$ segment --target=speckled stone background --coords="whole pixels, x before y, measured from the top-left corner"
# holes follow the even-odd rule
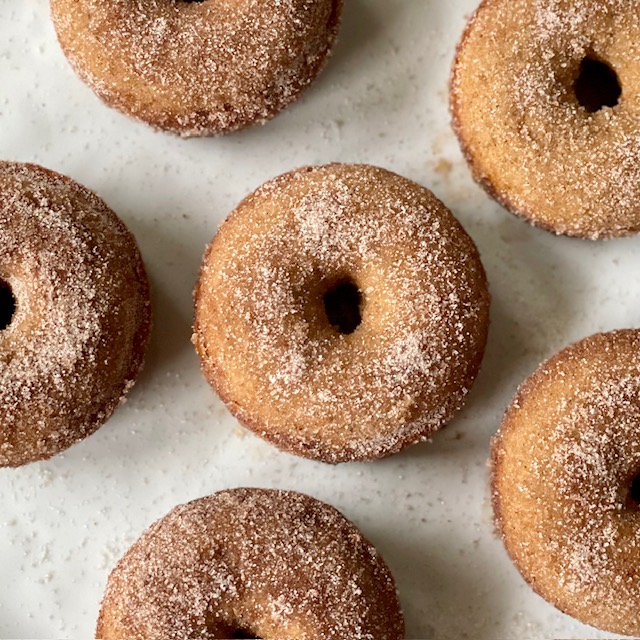
[[[572,341],[597,331],[637,325],[640,313],[639,238],[596,243],[554,237],[530,227],[505,212],[472,183],[448,123],[447,80],[457,38],[477,0],[347,0],[339,44],[324,74],[302,100],[268,125],[222,139],[184,141],[152,131],[104,107],[75,76],[57,46],[46,0],[0,1],[0,157],[39,163],[69,175],[93,189],[122,217],[136,235],[151,276],[155,309],[154,337],[144,373],[126,403],[98,433],[53,460],[14,470],[0,470],[0,638],[88,638],[92,636],[104,582],[119,557],[147,526],[177,504],[228,487],[244,485],[299,489],[339,507],[377,545],[395,574],[406,614],[407,637],[439,640],[516,638],[605,637],[555,611],[526,587],[493,534],[487,484],[488,444],[517,385],[545,358]],[[191,343],[192,291],[204,246],[236,202],[266,179],[299,165],[335,161],[365,161],[387,167],[430,187],[452,209],[479,245],[493,294],[492,329],[483,369],[464,411],[432,441],[380,462],[329,467],[283,454],[242,430],[203,381]]]

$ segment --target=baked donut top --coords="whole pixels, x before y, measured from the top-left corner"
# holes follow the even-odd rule
[[[640,634],[640,418],[640,330],[626,330],[592,336],[565,349],[545,363],[522,385],[508,410],[493,447],[493,478],[495,515],[509,553],[533,588],[563,611],[587,623],[615,633]]]
[[[99,198],[70,179],[37,166],[0,161],[0,284],[3,290],[3,327],[0,331],[0,465],[16,466],[32,460],[46,458],[94,431],[107,418],[133,382],[140,368],[148,336],[150,319],[147,280],[136,244],[126,227]]]
[[[485,276],[475,245],[452,215],[430,191],[396,174],[371,166],[336,164],[303,168],[273,179],[244,200],[223,224],[206,253],[196,293],[196,322],[193,338],[207,376],[235,415],[259,434],[284,449],[329,462],[370,459],[393,453],[438,429],[459,408],[479,368],[486,341],[489,299]],[[357,293],[355,326],[345,332],[332,324],[326,294],[345,286]]]
[[[455,127],[476,179],[506,207],[535,224],[554,232],[593,239],[634,233],[640,229],[640,49],[636,46],[640,38],[640,3],[636,0],[485,0],[470,21],[459,46],[451,82],[451,105]]]
[[[237,129],[257,121],[265,121],[293,100],[318,74],[336,37],[342,2],[338,0],[206,0],[202,2],[179,0],[51,0],[54,21],[61,45],[78,74],[108,104],[155,126],[184,136],[205,135]]]
[[[107,640],[182,640],[186,638],[223,638],[242,637],[344,640],[402,640],[404,625],[392,577],[382,558],[360,532],[335,509],[308,496],[286,490],[233,489],[180,506],[152,526],[123,557],[110,576],[98,621],[97,637]]]

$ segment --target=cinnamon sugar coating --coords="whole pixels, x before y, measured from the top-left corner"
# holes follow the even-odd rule
[[[451,107],[454,127],[476,180],[508,210],[554,233],[593,239],[636,233],[640,228],[640,50],[636,45],[640,37],[640,2],[636,0],[484,0],[469,22],[458,48],[451,81]],[[582,99],[580,85],[585,60],[606,64],[618,80],[621,95],[599,109]],[[595,97],[608,91],[605,78],[594,76],[588,82]]]
[[[0,330],[0,466],[18,466],[33,461],[49,458],[94,432],[105,422],[132,385],[141,368],[149,334],[150,310],[147,278],[135,240],[114,213],[96,195],[70,179],[35,165],[0,161],[0,281],[5,291],[11,291],[16,306],[12,313],[6,295],[1,302],[0,315],[10,323]]]
[[[428,190],[387,170],[365,165],[336,164],[302,168],[271,180],[247,197],[223,224],[206,252],[195,294],[196,316],[193,339],[206,376],[235,416],[258,435],[295,454],[332,463],[379,458],[429,436],[447,422],[461,405],[478,372],[487,339],[489,298],[485,276],[475,244],[441,202]],[[329,319],[325,294],[344,281],[359,289],[361,322],[351,333],[339,333]]]
[[[120,561],[109,577],[95,636],[103,640],[183,640],[187,638],[226,638],[241,637],[343,640],[401,640],[404,636],[404,623],[392,576],[382,558],[362,534],[333,507],[299,493],[277,490],[239,489],[223,491],[178,507],[148,529]]]
[[[610,632],[640,636],[640,494],[636,480],[640,471],[640,330],[625,330],[591,336],[569,347],[545,362],[519,389],[492,444],[492,487],[496,522],[508,552],[522,574],[536,592],[564,612],[583,622]]]
[[[268,120],[297,98],[321,71],[335,41],[343,0],[135,0],[51,0],[51,10],[58,37],[65,54],[78,74],[106,104],[156,128],[185,137],[225,133]]]

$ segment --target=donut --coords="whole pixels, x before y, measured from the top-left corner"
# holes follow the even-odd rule
[[[229,132],[267,121],[292,102],[309,86],[323,68],[336,38],[343,0],[120,0],[51,0],[51,11],[59,42],[70,63],[82,80],[108,105],[155,128],[185,137],[211,135]]]
[[[220,228],[205,254],[195,293],[194,342],[206,377],[239,422],[287,452],[331,463],[378,458],[396,452],[411,443],[426,439],[447,422],[461,405],[479,369],[487,339],[489,300],[486,279],[476,246],[445,206],[428,190],[385,169],[364,165],[335,164],[298,169],[269,181],[241,202]]]
[[[451,80],[450,101],[454,128],[475,178],[502,206],[531,223],[554,233],[591,239],[633,234],[640,230],[640,50],[635,45],[640,37],[640,2],[636,0],[484,0],[468,23],[458,47]]]
[[[290,491],[254,489],[229,489],[178,507],[149,528],[127,552],[110,574],[98,620],[96,637],[105,640],[181,640],[185,638],[293,638],[297,640],[401,640],[404,636],[404,623],[393,579],[381,556],[352,523],[332,507],[306,495]]]
[[[626,330],[594,335],[563,350],[542,365],[519,389],[492,444],[492,470],[493,504],[497,526],[507,550],[522,575],[538,594],[567,614],[610,633],[640,635],[640,436],[640,330]]]
[[[53,456],[94,432],[107,420],[132,385],[141,368],[150,330],[149,292],[146,274],[135,240],[117,216],[95,194],[67,177],[33,164],[0,161],[0,467],[14,467]]]

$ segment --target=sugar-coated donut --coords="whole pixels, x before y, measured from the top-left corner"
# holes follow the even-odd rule
[[[507,412],[492,448],[493,502],[497,524],[509,553],[522,575],[538,593],[561,610],[583,622],[613,633],[640,635],[640,330],[628,330],[595,335],[573,345],[548,360],[522,385]]]
[[[78,74],[106,104],[156,128],[186,137],[211,135],[236,130],[271,118],[296,99],[321,71],[335,41],[343,0],[120,0],[51,0],[52,16],[63,51]]]
[[[640,2],[636,0],[484,0],[469,22],[460,43],[452,74],[451,100],[454,128],[477,181],[510,211],[551,232],[594,239],[631,234],[640,230],[640,70]]]
[[[187,638],[247,638],[311,640],[401,640],[404,636],[404,623],[393,579],[383,559],[361,533],[333,507],[300,493],[279,490],[231,489],[179,506],[148,529],[119,562],[109,578],[98,621],[96,637],[105,640],[183,640]]]
[[[474,243],[443,204],[428,190],[387,170],[365,165],[336,164],[303,168],[271,180],[245,199],[223,224],[206,252],[195,294],[196,314],[194,340],[206,377],[236,417],[257,434],[292,453],[333,463],[371,459],[397,452],[406,445],[427,438],[458,410],[478,371],[486,344],[489,300],[484,270]]]
[[[105,422],[132,385],[142,365],[150,328],[150,308],[147,278],[135,240],[115,214],[96,195],[70,179],[35,165],[0,161],[0,466],[16,466],[55,455],[93,432]]]

